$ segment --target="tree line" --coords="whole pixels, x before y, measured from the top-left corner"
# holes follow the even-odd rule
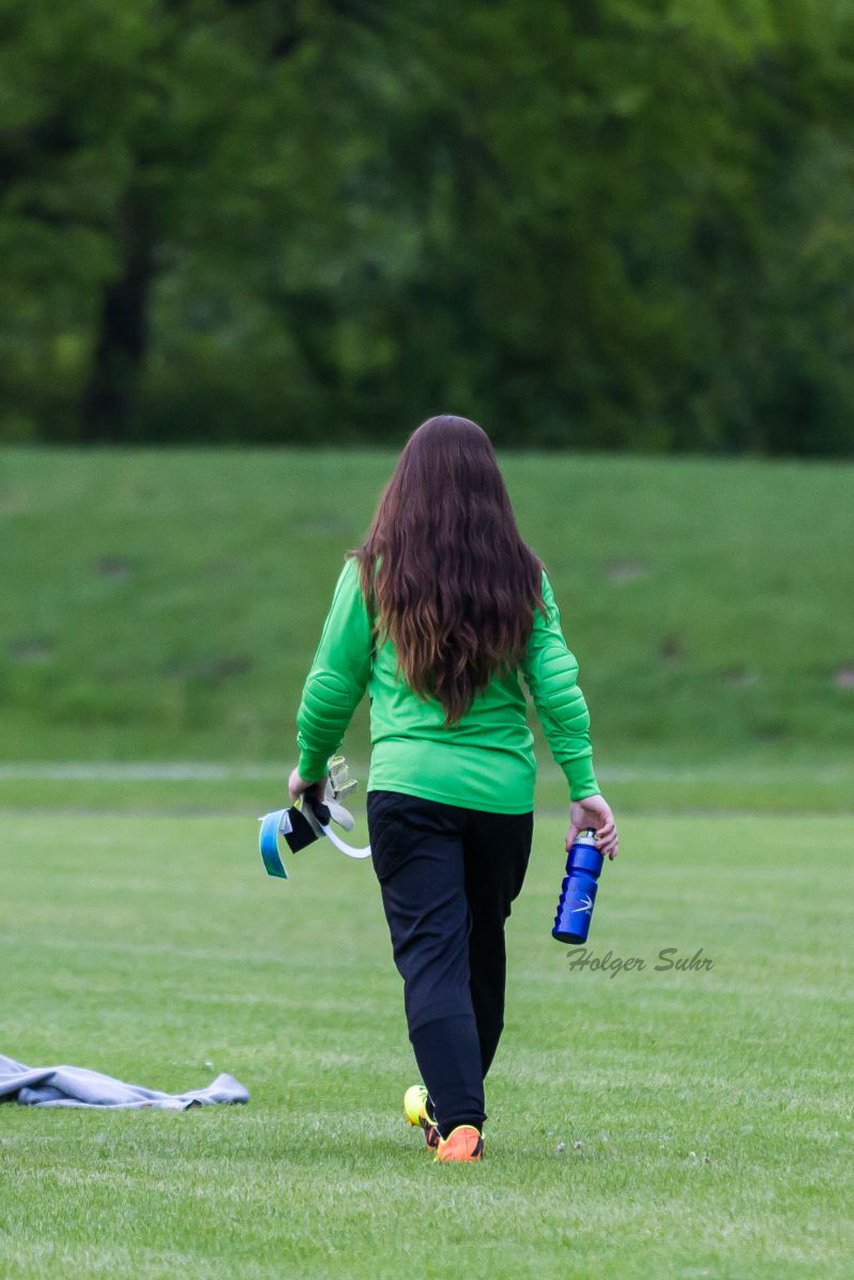
[[[842,455],[854,444],[854,164],[854,5],[775,0],[504,0],[463,5],[437,0],[153,0],[5,0],[0,11],[0,249],[0,441],[338,443],[393,440],[431,412],[455,411],[479,418],[503,445]]]

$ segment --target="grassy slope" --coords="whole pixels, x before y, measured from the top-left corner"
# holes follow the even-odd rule
[[[292,753],[292,722],[301,684],[344,550],[360,539],[393,458],[380,453],[79,453],[6,451],[0,462],[0,759],[288,759]],[[851,468],[840,466],[519,455],[506,458],[505,470],[522,528],[552,572],[570,642],[582,659],[583,683],[592,706],[599,759],[606,766],[727,761],[727,768],[830,763],[851,746],[851,688],[838,687],[837,674],[851,660],[854,594],[847,524],[854,497]],[[365,755],[364,714],[351,734],[350,753]]]
[[[606,869],[591,941],[594,952],[647,958],[643,973],[571,972],[565,950],[548,937],[561,870],[561,829],[555,819],[539,821],[529,882],[511,921],[508,1027],[490,1083],[489,1159],[476,1170],[436,1168],[398,1114],[400,1096],[414,1075],[371,869],[317,849],[292,861],[288,885],[263,878],[249,818],[56,816],[5,813],[0,858],[5,903],[0,955],[4,975],[2,1050],[30,1063],[72,1061],[173,1090],[205,1084],[215,1070],[230,1070],[252,1090],[250,1107],[183,1114],[0,1111],[0,1275],[27,1280],[113,1276],[198,1280],[274,1277],[584,1276],[590,1280],[712,1277],[721,1280],[841,1280],[851,1274],[843,1224],[852,1165],[844,1148],[846,1065],[842,1020],[847,820],[817,819],[805,844],[802,829],[787,819],[628,819],[620,861]],[[713,957],[711,973],[656,973],[651,968],[664,945]]]

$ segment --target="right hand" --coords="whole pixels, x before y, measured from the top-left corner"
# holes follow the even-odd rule
[[[566,848],[568,852],[577,835],[583,830],[594,829],[598,850],[612,861],[617,857],[619,839],[613,814],[610,807],[602,795],[596,794],[579,801],[572,802],[570,809],[570,826],[566,841]]]
[[[294,768],[290,775],[288,784],[290,801],[292,805],[296,804],[302,795],[309,799],[322,803],[326,780],[310,781],[303,779],[300,775],[297,768]]]

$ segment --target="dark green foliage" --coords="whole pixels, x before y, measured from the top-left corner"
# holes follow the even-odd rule
[[[854,9],[848,4],[639,0],[508,0],[464,6],[433,0],[305,0],[284,5],[267,0],[74,0],[5,0],[2,10],[0,163],[6,178],[0,201],[0,439],[92,441],[396,441],[428,413],[450,408],[482,419],[502,444],[844,455],[854,442],[852,94],[854,90]]]

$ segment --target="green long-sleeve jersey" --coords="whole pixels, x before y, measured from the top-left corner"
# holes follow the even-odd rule
[[[588,708],[577,682],[578,664],[566,644],[551,585],[544,571],[541,582],[545,613],[537,610],[525,657],[518,671],[495,676],[458,723],[448,728],[440,701],[418,696],[397,672],[397,656],[391,640],[379,644],[363,597],[357,560],[350,558],[342,569],[305,686],[297,717],[300,775],[313,782],[326,774],[328,758],[337,751],[355,709],[366,691],[370,696],[372,751],[368,790],[390,790],[471,809],[520,814],[533,809],[536,766],[526,701],[518,676],[524,677],[553,756],[565,773],[573,800],[599,793],[593,770]]]

